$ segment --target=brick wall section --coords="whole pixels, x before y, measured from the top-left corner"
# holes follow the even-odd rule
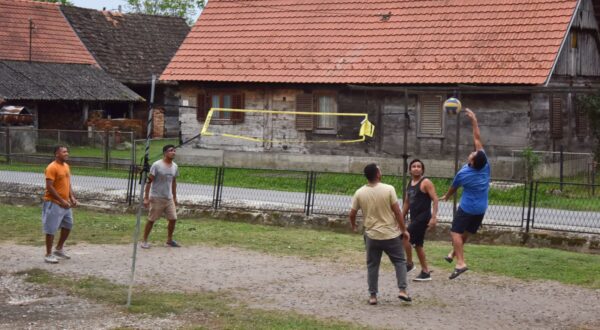
[[[126,132],[133,131],[136,137],[140,137],[142,133],[142,121],[135,119],[105,119],[97,118],[95,119],[91,119],[86,122],[86,126],[92,126],[94,130],[99,131],[112,130],[116,129],[120,131],[124,131]]]
[[[153,109],[153,121],[152,134],[152,138],[163,138],[164,136],[164,110],[162,109]]]

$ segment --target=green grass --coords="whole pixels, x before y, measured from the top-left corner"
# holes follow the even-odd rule
[[[277,255],[292,255],[305,258],[347,263],[358,266],[364,264],[364,245],[359,235],[316,230],[258,225],[209,219],[184,219],[177,224],[176,238],[186,245],[205,245],[221,247],[232,246]],[[477,245],[470,244],[465,247],[468,262],[472,269],[479,272],[508,276],[528,280],[554,280],[564,283],[600,289],[600,255],[593,255],[550,249]],[[71,243],[81,242],[115,244],[130,243],[136,218],[132,215],[118,215],[92,212],[83,210],[75,210],[76,226],[69,239]],[[43,245],[43,237],[40,233],[40,209],[36,207],[19,207],[0,204],[0,214],[4,214],[0,230],[0,241],[10,241],[24,244]],[[426,247],[429,260],[432,266],[450,271],[452,267],[442,259],[450,249],[450,242],[428,242]],[[159,221],[155,226],[151,238],[160,243],[166,236],[166,221]]]
[[[344,322],[319,319],[290,312],[270,311],[250,308],[224,295],[210,292],[188,293],[176,293],[155,291],[144,288],[137,288],[129,311],[133,313],[142,313],[160,317],[175,315],[184,317],[194,327],[205,327],[227,329],[348,329],[366,329]],[[80,279],[71,279],[62,275],[58,276],[39,269],[33,269],[20,274],[27,274],[27,281],[34,283],[59,289],[78,296],[113,305],[124,306],[126,302],[127,292],[127,286],[114,284],[107,280],[94,277],[88,277]]]
[[[224,186],[296,192],[304,192],[306,185],[306,173],[297,171],[255,170],[247,169],[226,168],[224,179]],[[556,194],[559,185],[540,184],[537,199],[537,206],[549,208],[584,211],[600,211],[600,186],[596,191],[594,196],[591,195],[591,189],[582,186],[566,185],[560,194]],[[317,180],[316,193],[326,194],[351,195],[364,183],[363,175],[352,174],[320,173]],[[518,185],[512,188],[506,189],[490,188],[489,201],[491,205],[501,205],[522,206],[523,202],[525,185]],[[213,185],[215,176],[215,169],[211,167],[184,166],[180,166],[180,176],[177,182]],[[72,166],[72,174],[79,175],[128,178],[128,171],[121,169],[106,170],[79,166]],[[9,165],[0,163],[0,170],[7,170],[43,173],[45,165],[16,164]],[[447,191],[451,183],[451,178],[432,178],[439,196]],[[384,176],[384,182],[394,185],[399,195],[402,190],[402,182],[401,177],[393,176]]]

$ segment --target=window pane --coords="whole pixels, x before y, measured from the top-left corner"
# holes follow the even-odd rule
[[[324,113],[332,113],[336,112],[335,100],[333,96],[318,96],[318,105],[317,107],[319,112]],[[317,120],[318,128],[335,128],[336,116],[318,116]]]
[[[212,99],[211,106],[213,108],[220,108],[220,99],[219,95],[212,95]]]
[[[223,108],[231,108],[232,106],[232,96],[230,95],[223,95]],[[229,119],[231,118],[231,112],[222,112],[222,117],[220,118]]]

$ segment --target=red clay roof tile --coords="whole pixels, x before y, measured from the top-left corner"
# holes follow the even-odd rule
[[[344,0],[211,0],[161,77],[166,80],[308,83],[419,84],[471,83],[488,84],[543,84],[547,78],[560,49],[576,6],[577,0],[372,0],[366,1]]]
[[[0,60],[29,61],[30,37],[29,18],[33,23],[33,32],[31,40],[31,60],[36,62],[91,64],[96,63],[92,56],[84,46],[60,11],[58,4],[19,0],[0,0]]]

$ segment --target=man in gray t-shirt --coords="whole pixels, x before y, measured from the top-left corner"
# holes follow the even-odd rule
[[[167,246],[176,247],[181,246],[172,238],[177,218],[176,209],[177,200],[176,187],[176,178],[179,174],[177,165],[173,160],[176,153],[176,148],[172,145],[167,145],[163,147],[163,159],[157,161],[152,164],[148,178],[148,183],[145,188],[144,202],[144,206],[149,208],[149,213],[148,220],[145,227],[143,240],[141,248],[149,248],[148,237],[153,227],[155,221],[164,214],[168,222],[167,233]]]

